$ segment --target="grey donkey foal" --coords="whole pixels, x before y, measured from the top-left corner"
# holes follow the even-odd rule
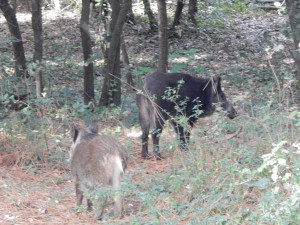
[[[125,171],[128,156],[124,148],[118,141],[111,137],[106,135],[100,135],[98,132],[98,125],[94,125],[87,128],[72,126],[72,145],[70,151],[70,162],[71,172],[75,179],[75,185],[77,202],[77,206],[82,205],[83,196],[84,194],[87,199],[88,210],[94,210],[96,220],[97,219],[101,219],[102,217],[107,198],[96,194],[100,190],[104,188],[111,188],[117,192],[120,187],[121,180]],[[114,198],[114,217],[122,217],[123,205],[123,198],[119,193]],[[87,194],[94,194],[93,198],[87,198]]]

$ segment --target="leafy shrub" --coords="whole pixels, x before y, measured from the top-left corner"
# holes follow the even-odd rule
[[[261,176],[269,179],[269,186],[265,193],[264,192],[259,203],[260,213],[262,220],[268,223],[291,224],[300,224],[300,171],[299,166],[300,160],[299,156],[300,152],[300,143],[291,144],[286,141],[281,141],[280,143],[274,144],[271,152],[262,156],[263,162],[261,166],[257,170]]]

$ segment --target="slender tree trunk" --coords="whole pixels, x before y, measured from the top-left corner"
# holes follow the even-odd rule
[[[36,94],[38,98],[41,97],[42,91],[43,91],[42,76],[42,69],[43,45],[43,38],[42,17],[42,13],[41,6],[43,1],[41,0],[32,0],[32,25],[34,36],[34,53],[33,60],[36,64],[36,72],[35,70],[36,78]]]
[[[173,23],[172,27],[175,28],[175,26],[179,25],[182,12],[185,2],[185,0],[177,0],[177,4],[175,14]]]
[[[15,75],[21,77],[27,77],[28,75],[27,71],[25,54],[21,35],[15,12],[11,7],[8,2],[8,0],[0,0],[0,8],[2,11],[7,22],[8,27],[10,31],[12,38],[12,42],[15,61]]]
[[[125,77],[126,75],[126,81],[128,85],[134,86],[134,82],[132,77],[131,68],[128,55],[127,52],[125,43],[123,35],[122,34],[121,41],[121,45],[122,59],[125,66],[126,73]]]
[[[153,30],[157,29],[157,22],[151,9],[149,0],[143,0],[144,7],[144,11],[147,16],[148,16],[150,27],[151,30]]]
[[[105,66],[108,59],[108,55],[109,39],[109,35],[106,34],[108,34],[110,33],[110,29],[107,9],[107,5],[108,3],[103,0],[101,0],[99,6],[99,22],[100,44],[101,50],[103,54],[103,57],[105,61]],[[104,35],[105,33],[106,35]]]
[[[159,52],[158,71],[161,72],[167,72],[168,66],[168,43],[167,24],[167,17],[166,4],[165,0],[157,0],[158,8],[158,20],[159,40]]]
[[[197,0],[189,0],[189,4],[188,15],[189,20],[195,24],[196,24],[195,14],[197,13]]]
[[[131,0],[112,0],[111,3],[112,12],[111,27],[111,36],[109,48],[108,53],[108,58],[106,68],[106,73],[102,89],[102,93],[100,99],[99,105],[106,106],[113,104],[117,106],[121,104],[121,85],[120,62],[120,54],[121,36],[124,24],[126,20],[127,14],[131,6]]]
[[[93,53],[92,52],[91,39],[89,30],[89,26],[90,4],[90,0],[82,0],[82,7],[80,23],[80,28],[82,43],[83,52],[84,60],[84,103],[87,104],[94,101],[94,75],[93,62],[91,58]]]
[[[297,70],[298,89],[299,88],[300,90],[300,45],[299,47],[300,41],[300,1],[296,0],[286,0],[291,29],[292,31],[292,36],[294,41],[295,49],[293,52],[293,58],[294,58]]]

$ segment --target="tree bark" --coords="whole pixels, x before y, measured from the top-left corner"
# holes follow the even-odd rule
[[[287,7],[290,23],[291,28],[292,32],[292,36],[294,41],[295,49],[293,53],[293,58],[294,58],[297,70],[297,75],[298,85],[297,85],[300,90],[300,45],[299,47],[300,39],[300,2],[297,0],[286,0]]]
[[[175,14],[173,23],[172,27],[175,28],[176,25],[177,27],[180,23],[180,20],[182,12],[185,2],[185,0],[178,0],[177,3]]]
[[[87,104],[94,101],[94,73],[93,62],[91,58],[93,53],[92,50],[90,33],[89,28],[90,3],[90,0],[82,0],[82,7],[80,23],[80,28],[82,43],[83,52],[84,60],[84,103]]]
[[[167,24],[167,17],[166,4],[165,0],[157,0],[158,10],[158,21],[159,41],[159,52],[158,71],[161,72],[167,72],[168,66],[168,43]]]
[[[36,69],[35,73],[36,77],[36,94],[38,98],[41,97],[41,96],[43,89],[42,76],[42,72],[41,65],[42,67],[43,47],[43,38],[42,17],[42,12],[41,8],[43,0],[32,0],[32,25],[34,36],[34,51],[33,60],[36,64]]]
[[[15,61],[15,75],[19,77],[28,77],[25,54],[21,35],[15,12],[11,7],[8,2],[8,0],[0,0],[0,8],[2,11],[7,22],[8,27],[12,37],[12,43]]]
[[[189,0],[188,18],[192,23],[196,24],[195,14],[197,13],[197,0]]]
[[[111,37],[108,52],[108,58],[105,71],[106,72],[101,95],[99,105],[103,106],[107,106],[112,104],[116,106],[121,105],[121,85],[120,62],[120,54],[121,36],[124,24],[126,20],[127,14],[130,9],[131,5],[131,0],[111,0],[112,15],[111,22]]]
[[[150,28],[152,30],[156,30],[157,28],[157,22],[151,9],[149,0],[143,0],[144,7],[144,11],[147,16],[148,16]]]

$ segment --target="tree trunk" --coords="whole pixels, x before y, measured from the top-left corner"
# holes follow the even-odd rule
[[[90,0],[82,0],[82,7],[80,23],[80,28],[82,43],[83,52],[84,60],[84,103],[87,104],[94,101],[94,75],[93,62],[91,58],[93,53],[92,52],[91,41],[89,29],[89,25],[90,5]]]
[[[105,63],[104,63],[106,66],[106,62],[108,58],[108,51],[109,39],[108,41],[110,30],[109,25],[109,21],[107,7],[107,1],[101,0],[99,4],[99,22],[100,44],[101,50],[103,54],[103,59],[104,57]]]
[[[300,2],[297,0],[286,0],[291,29],[295,47],[295,49],[293,53],[293,58],[294,58],[297,70],[297,75],[298,85],[297,85],[300,90],[300,45],[299,47],[300,39]]]
[[[36,64],[36,72],[35,70],[36,77],[36,94],[38,98],[41,97],[42,91],[43,91],[42,76],[42,72],[41,67],[42,63],[43,51],[43,36],[42,19],[42,15],[41,6],[43,1],[41,0],[32,0],[32,25],[34,36],[34,53],[33,60]]]
[[[161,72],[167,72],[168,66],[168,43],[167,24],[167,17],[166,4],[165,0],[157,0],[158,8],[158,20],[159,40],[159,52],[158,71]]]
[[[157,29],[157,22],[151,9],[149,0],[143,0],[144,7],[144,11],[147,16],[148,16],[150,27],[151,30],[153,30]]]
[[[180,19],[182,12],[185,2],[185,0],[178,0],[177,3],[175,14],[173,23],[172,27],[175,28],[175,26],[179,25],[180,24],[179,20],[180,22]]]
[[[131,0],[111,0],[112,15],[111,22],[111,36],[109,48],[108,53],[108,58],[105,71],[106,72],[101,95],[99,105],[106,106],[113,104],[117,106],[121,104],[121,85],[120,62],[120,54],[121,36],[124,24],[126,20],[127,14],[130,9],[131,5]]]
[[[197,0],[189,0],[188,18],[192,23],[196,24],[195,14],[197,13]]]
[[[126,79],[127,85],[134,86],[134,82],[132,77],[131,68],[128,55],[127,52],[125,43],[124,38],[122,35],[121,40],[121,45],[122,59],[125,66],[126,74]]]
[[[8,0],[0,0],[0,8],[2,11],[7,22],[8,27],[12,37],[12,42],[15,61],[15,75],[19,77],[27,77],[28,75],[27,71],[25,54],[21,35],[15,12],[11,7],[8,2]]]

